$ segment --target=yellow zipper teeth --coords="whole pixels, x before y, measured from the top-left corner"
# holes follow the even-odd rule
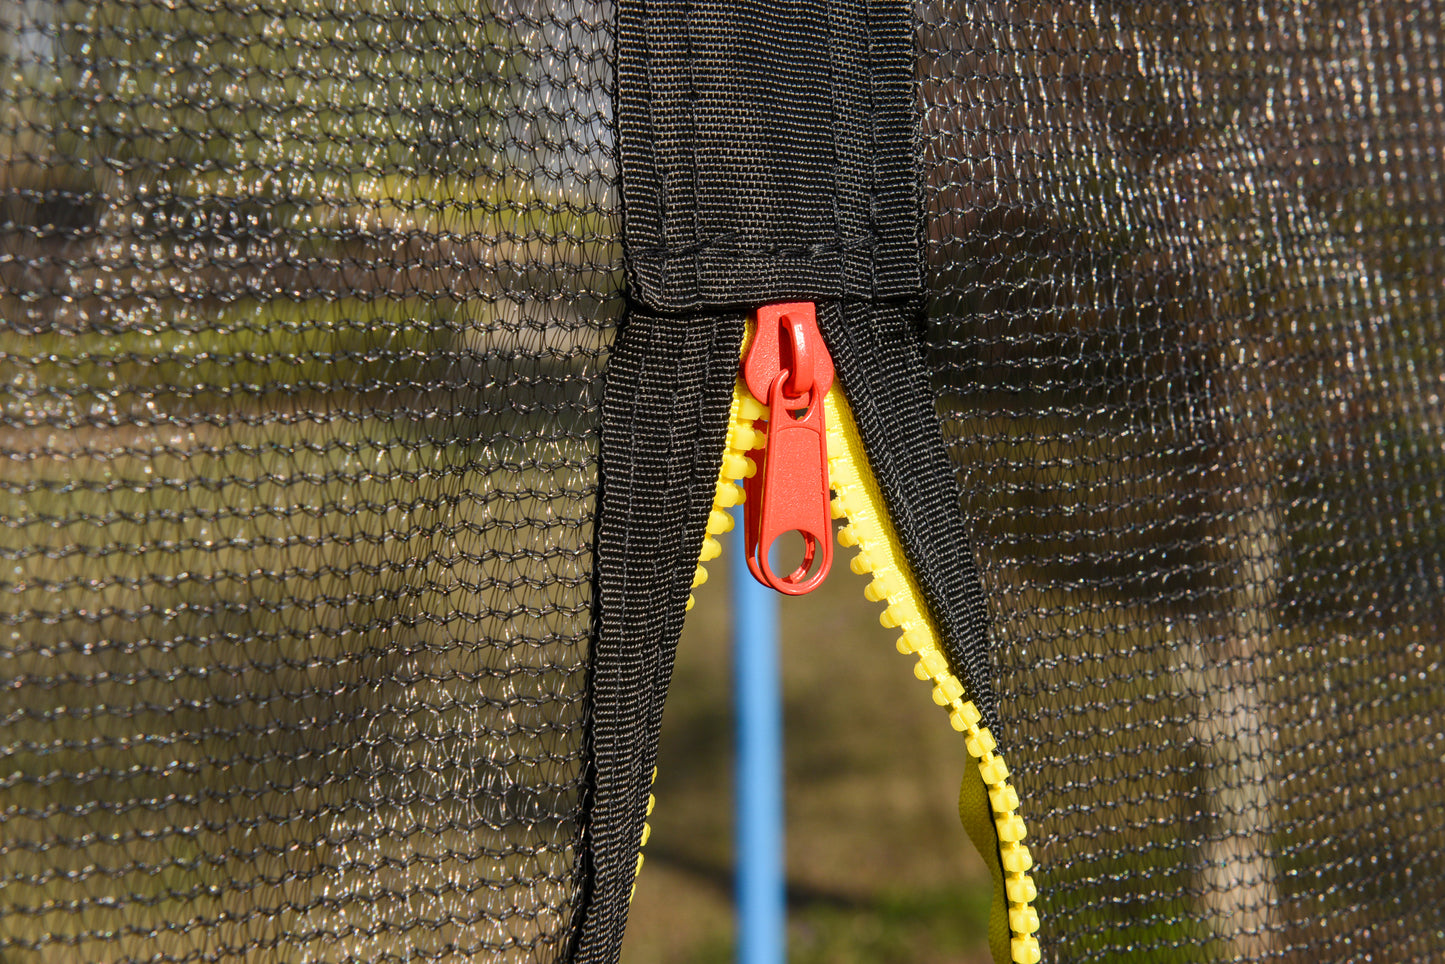
[[[1024,840],[1027,828],[1016,811],[1020,799],[1008,779],[1010,773],[991,732],[981,724],[981,713],[964,695],[964,686],[952,673],[921,594],[913,578],[887,513],[880,490],[872,477],[856,424],[836,382],[824,398],[830,483],[834,492],[833,516],[847,521],[838,534],[839,544],[859,550],[849,564],[854,573],[873,576],[864,594],[868,599],[886,604],[879,620],[884,627],[903,630],[896,644],[901,653],[918,655],[914,674],[921,680],[933,682],[933,702],[948,709],[951,726],[964,734],[968,752],[977,762],[988,796],[999,843],[1011,936],[1009,953],[1016,964],[1037,964],[1042,954],[1035,934],[1040,924],[1032,903],[1038,892],[1028,872],[1034,862]]]
[[[730,409],[725,447],[712,507],[692,584],[693,590],[707,582],[708,574],[704,564],[721,556],[722,546],[716,537],[734,528],[734,519],[727,510],[743,502],[743,491],[738,483],[755,473],[756,465],[746,453],[762,444],[764,438],[753,429],[754,420],[763,416],[767,410],[752,397],[740,380],[735,389]],[[644,862],[644,856],[640,849],[630,898],[635,895],[636,883]],[[645,847],[651,833],[650,824],[645,821],[642,829],[640,847]],[[646,816],[651,817],[656,802],[654,794],[649,793]],[[685,609],[690,612],[695,603],[694,595],[689,594]],[[655,767],[651,778],[655,781],[657,772]]]
[[[755,473],[757,467],[747,453],[754,448],[761,446],[765,438],[753,428],[754,420],[766,415],[766,408],[757,401],[740,380],[736,384],[731,405],[723,457],[713,503],[692,585],[694,589],[706,582],[707,572],[703,564],[720,556],[723,547],[716,537],[734,528],[733,516],[726,510],[741,504],[744,498],[739,482]],[[687,612],[693,608],[695,601],[690,593],[686,605]]]
[[[629,903],[635,895],[637,880],[640,876],[644,861],[642,850],[646,845],[650,837],[651,831],[650,825],[645,819],[641,833],[639,851],[634,874],[634,880],[629,895]],[[649,793],[646,811],[646,817],[650,818],[656,805],[656,800],[653,794]],[[658,768],[654,767],[651,776],[651,782],[655,783]]]

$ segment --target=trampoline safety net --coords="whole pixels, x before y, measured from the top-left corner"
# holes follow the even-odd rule
[[[447,0],[5,2],[0,38],[3,69],[0,373],[0,537],[4,696],[0,734],[0,960],[275,961],[549,960],[561,957],[576,896],[599,367],[617,301],[609,169],[605,147],[608,11],[584,3],[516,8]]]
[[[632,317],[616,116],[619,15],[691,6],[647,0],[0,0],[0,962],[615,961],[617,942],[579,940],[599,870],[589,844],[600,765],[593,751],[603,399],[611,348]],[[916,0],[915,161],[926,289],[912,326],[932,383],[927,430],[948,453],[984,596],[998,725],[1033,855],[1044,961],[1417,961],[1445,957],[1445,700],[1439,695],[1445,604],[1445,13],[1431,0],[1141,4]],[[784,0],[779,10],[825,13],[823,0]]]

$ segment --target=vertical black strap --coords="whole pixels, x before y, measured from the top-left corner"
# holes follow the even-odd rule
[[[604,393],[599,502],[594,570],[594,632],[589,691],[591,715],[591,788],[585,836],[583,908],[575,959],[584,963],[617,961],[635,870],[665,697],[688,596],[715,493],[743,330],[743,315],[664,318],[638,311],[629,316],[612,350]]]
[[[915,153],[914,46],[910,6],[895,0],[618,0],[617,127],[631,312],[610,361],[603,411],[591,696],[592,792],[586,816],[585,883],[574,959],[588,964],[613,964],[618,958],[673,655],[717,477],[745,313],[765,304],[794,300],[818,301],[823,330],[907,555],[944,635],[954,667],[989,723],[994,721],[981,594],[913,325],[923,292],[921,218]]]

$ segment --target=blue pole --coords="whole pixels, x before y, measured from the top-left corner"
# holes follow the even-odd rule
[[[738,917],[737,964],[784,964],[786,953],[786,928],[781,693],[778,649],[778,594],[757,582],[749,572],[742,546],[742,510],[736,509],[735,551],[729,551],[733,622],[733,678],[736,727],[735,896]]]

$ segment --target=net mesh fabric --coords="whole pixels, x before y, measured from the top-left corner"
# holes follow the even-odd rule
[[[0,961],[562,959],[578,904],[599,374],[620,308],[610,112],[613,7],[591,0],[0,1],[0,859]],[[1445,345],[1445,25],[1434,3],[1124,5],[921,0],[918,10],[931,366],[990,601],[1004,736],[1037,857],[1047,960],[1416,960],[1440,955],[1445,919],[1439,678]]]
[[[0,0],[0,700],[0,960],[9,961],[289,961],[554,960],[563,956],[577,902],[599,373],[618,307],[612,165],[606,139],[612,8],[589,0],[262,0],[256,3]]]
[[[1440,749],[1441,505],[1445,503],[1445,409],[1442,405],[1445,282],[1445,24],[1435,3],[1071,4],[1029,1],[918,6],[932,305],[928,328],[938,401],[974,531],[991,611],[1004,736],[1037,856],[1045,960],[1427,960],[1445,954],[1445,834],[1438,816],[1445,775]]]

